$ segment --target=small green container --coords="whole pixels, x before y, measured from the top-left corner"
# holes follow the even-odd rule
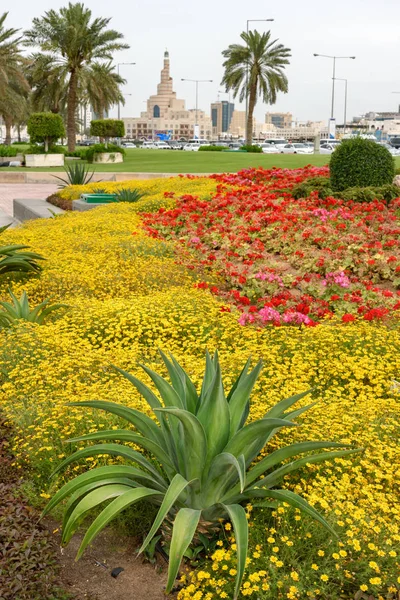
[[[111,203],[116,201],[116,195],[112,194],[100,193],[93,193],[91,194],[82,194],[80,198],[83,201],[87,203],[94,203],[98,204],[107,203]]]

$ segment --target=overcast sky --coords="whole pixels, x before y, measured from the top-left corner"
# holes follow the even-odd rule
[[[195,103],[194,84],[181,82],[181,78],[213,79],[213,83],[201,84],[198,105],[210,113],[210,103],[217,98],[223,71],[221,51],[229,45],[240,41],[239,35],[246,27],[246,19],[274,18],[274,23],[252,23],[251,28],[257,27],[260,31],[271,28],[274,37],[292,50],[291,63],[287,70],[289,81],[289,93],[280,95],[276,104],[270,108],[259,101],[255,113],[257,118],[263,120],[266,111],[290,111],[297,120],[326,120],[330,115],[332,60],[312,57],[314,52],[331,55],[356,55],[356,60],[340,60],[337,64],[337,77],[348,78],[348,117],[371,111],[394,110],[400,103],[400,94],[396,96],[391,92],[400,90],[400,0],[301,0],[292,0],[269,2],[257,0],[86,0],[85,4],[92,10],[94,16],[112,17],[111,27],[123,33],[130,49],[116,55],[116,62],[136,62],[136,66],[121,66],[121,74],[128,80],[124,90],[128,95],[121,116],[138,116],[145,108],[144,101],[156,91],[165,49],[170,51],[171,72],[178,97],[186,99],[187,108],[193,108]],[[9,10],[8,25],[25,29],[29,28],[32,18],[52,8],[56,9],[67,3],[59,0],[21,0],[17,3],[7,3],[2,10]],[[344,83],[337,82],[335,117],[339,123],[343,120]]]

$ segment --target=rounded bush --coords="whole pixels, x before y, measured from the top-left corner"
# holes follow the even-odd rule
[[[380,186],[392,183],[395,173],[395,165],[393,157],[388,150],[384,147],[371,140],[359,138],[348,140],[344,140],[331,156],[330,169],[332,189],[336,191],[341,191],[351,187],[357,187]]]

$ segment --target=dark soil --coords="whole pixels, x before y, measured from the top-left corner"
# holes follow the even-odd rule
[[[70,200],[60,198],[57,194],[53,194],[47,198],[47,202],[62,209],[66,211],[72,211],[72,201]]]

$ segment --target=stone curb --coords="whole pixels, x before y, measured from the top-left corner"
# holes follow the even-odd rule
[[[135,172],[95,172],[92,182],[107,181],[145,180],[160,178],[167,178],[176,177],[180,175],[204,176],[205,178],[213,174],[211,173],[157,173]],[[36,183],[40,184],[47,183],[57,184],[58,182],[54,175],[58,176],[63,173],[62,171],[53,173],[47,172],[36,172],[6,171],[0,170],[0,183],[16,184],[27,183],[32,184]]]
[[[40,199],[13,199],[13,211],[14,219],[23,222],[30,220],[44,218],[51,218],[55,215],[63,214],[66,212],[58,207],[49,204],[46,200]]]

